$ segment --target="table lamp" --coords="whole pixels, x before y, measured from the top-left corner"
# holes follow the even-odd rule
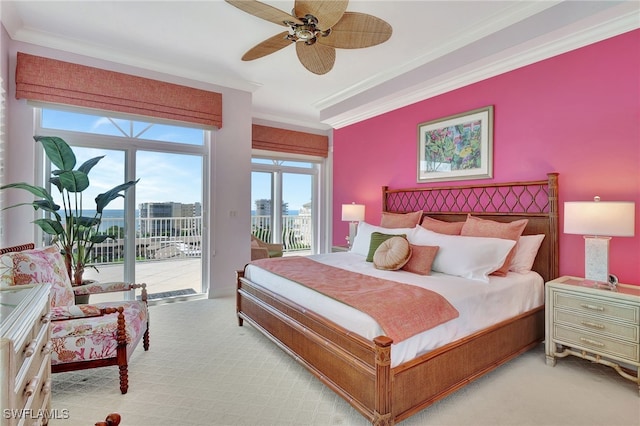
[[[357,228],[358,222],[363,221],[365,217],[365,206],[361,204],[350,203],[352,204],[342,204],[342,221],[349,221],[349,229],[348,244],[349,248],[351,248],[355,237],[357,232]]]
[[[596,196],[593,201],[580,201],[564,202],[564,234],[579,234],[584,236],[585,242],[585,279],[596,284],[609,282],[609,245],[611,237],[634,237],[635,211],[635,202],[610,202],[600,201],[600,197]]]

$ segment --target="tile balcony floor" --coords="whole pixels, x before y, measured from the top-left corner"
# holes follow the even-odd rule
[[[169,260],[146,262],[139,262],[136,266],[136,283],[146,283],[148,294],[162,293],[185,289],[192,289],[197,293],[201,293],[201,258],[196,258],[189,259]],[[122,281],[122,265],[100,265],[98,274],[92,270],[86,272],[85,277],[103,282],[113,282]],[[93,295],[89,298],[91,303],[107,301],[123,300],[122,292],[99,295]]]
[[[143,262],[136,263],[136,283],[146,283],[148,295],[187,289],[192,289],[197,293],[193,296],[175,296],[179,299],[203,297],[207,297],[206,293],[202,295],[201,276],[201,258],[187,258],[167,260]],[[99,265],[99,273],[89,269],[85,273],[85,279],[92,279],[102,282],[113,282],[122,281],[123,271],[122,263],[117,265]],[[89,298],[91,303],[107,301],[123,300],[122,292],[99,295],[93,295]],[[284,252],[284,256],[301,255],[309,255],[311,251]],[[162,299],[150,299],[151,303],[160,303]]]

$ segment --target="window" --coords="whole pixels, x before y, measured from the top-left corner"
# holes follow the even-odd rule
[[[118,198],[108,205],[104,212],[101,230],[116,237],[100,244],[94,251],[96,270],[88,270],[85,274],[86,278],[102,281],[117,281],[146,282],[148,293],[168,297],[207,292],[207,266],[204,262],[207,236],[203,232],[207,219],[207,169],[211,132],[200,128],[115,114],[68,108],[63,109],[37,108],[36,134],[59,136],[69,143],[76,153],[78,166],[88,159],[101,155],[105,156],[89,173],[91,192],[83,193],[83,207],[88,212],[95,208],[94,196],[128,180],[140,179],[139,183],[128,192],[126,199]],[[45,168],[42,175],[48,177],[50,173]]]
[[[317,253],[319,245],[318,236],[318,213],[319,187],[318,183],[321,166],[320,162],[262,158],[255,156],[252,160],[252,198],[251,202],[252,234],[265,241],[283,244],[285,253],[306,254]]]

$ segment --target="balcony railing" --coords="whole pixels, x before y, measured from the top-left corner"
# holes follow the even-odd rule
[[[284,247],[284,251],[291,251],[310,250],[312,242],[312,224],[310,215],[286,215],[282,217],[282,236],[281,241]],[[255,215],[251,217],[251,231],[254,236],[266,242],[273,242],[271,217],[264,215]]]
[[[202,217],[171,217],[169,218],[136,218],[136,235],[135,244],[137,261],[152,261],[191,258],[200,258],[202,253]],[[124,246],[123,231],[124,218],[102,218],[101,231],[116,235],[118,238],[108,240],[94,246],[95,265],[124,262]],[[283,216],[282,221],[283,226],[282,239],[285,251],[294,251],[307,250],[311,248],[312,236],[311,217],[307,215],[299,216]],[[264,241],[271,242],[271,218],[267,216],[251,216],[251,232],[258,238]]]

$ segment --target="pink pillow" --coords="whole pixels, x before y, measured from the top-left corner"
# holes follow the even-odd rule
[[[67,272],[64,259],[59,250],[56,246],[49,246],[47,247],[5,254],[12,259],[12,267],[13,285],[26,285],[47,283],[51,284],[51,306],[69,306],[74,304],[74,295],[70,280]]]
[[[423,212],[421,210],[416,212],[406,213],[395,213],[383,212],[382,215],[380,226],[386,228],[412,228],[419,224]]]
[[[410,245],[411,249],[411,256],[406,264],[402,268],[403,270],[422,275],[430,275],[431,268],[434,260],[439,248],[438,246],[432,246]]]
[[[443,234],[452,235],[460,235],[463,226],[465,222],[448,222],[435,219],[428,216],[425,216],[422,221],[421,226],[426,229],[435,232]]]
[[[465,236],[484,237],[488,237],[512,240],[517,242],[524,229],[528,223],[528,219],[523,219],[505,223],[480,218],[468,215],[467,219],[464,224],[461,231],[461,235]],[[509,253],[503,265],[497,270],[493,272],[493,275],[501,276],[505,276],[509,269],[515,250],[515,245]]]

